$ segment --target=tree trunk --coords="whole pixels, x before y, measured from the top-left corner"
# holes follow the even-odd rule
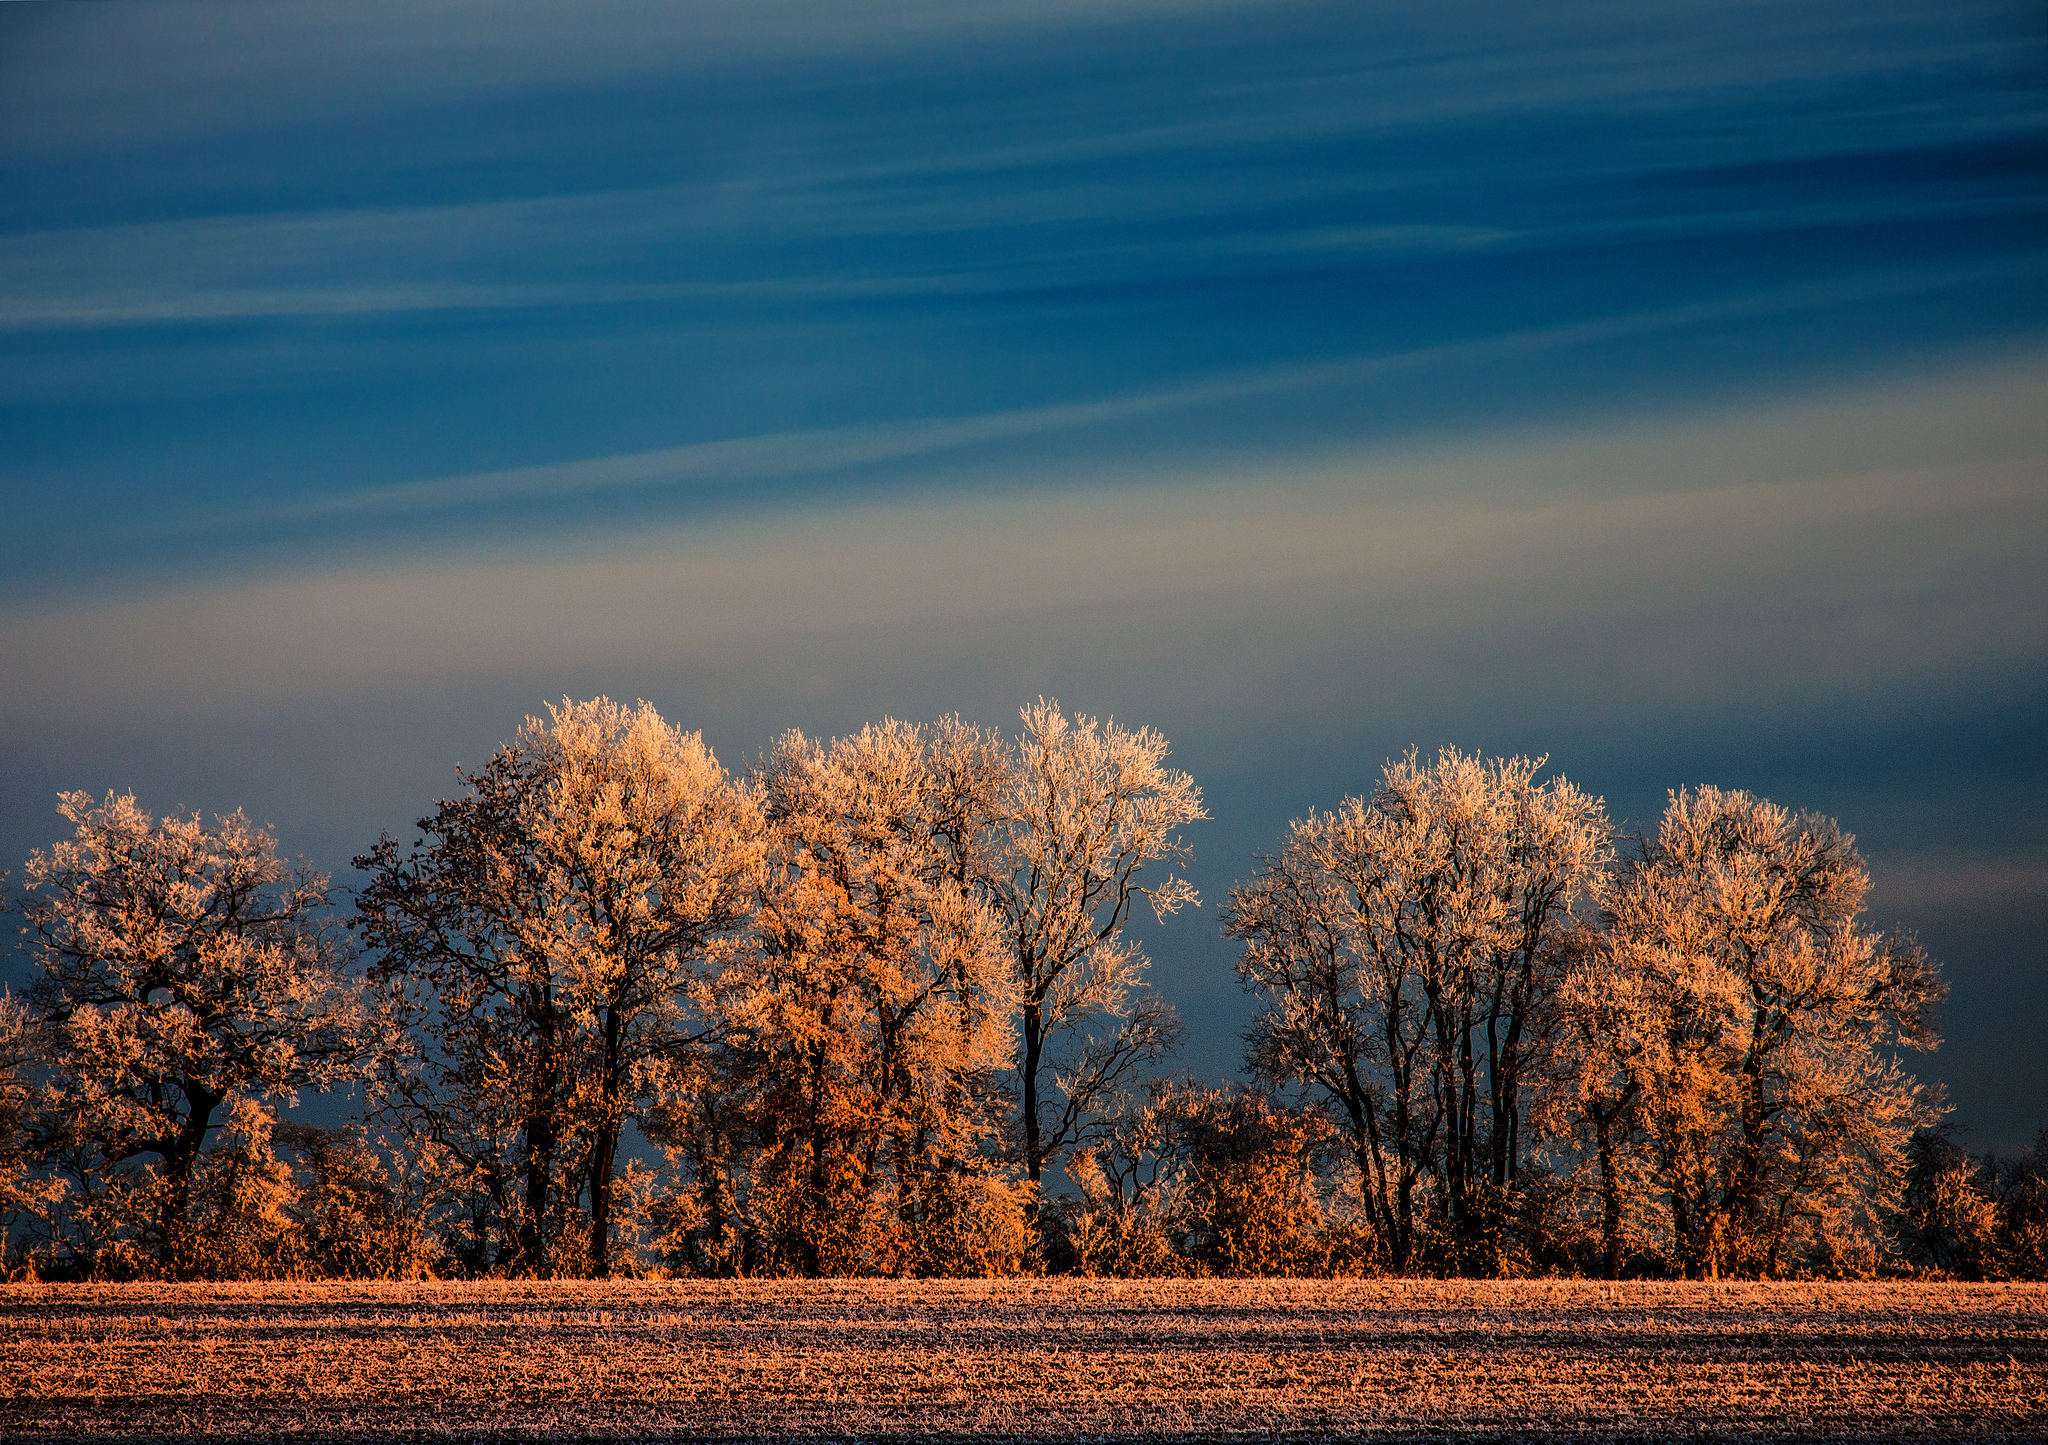
[[[184,1124],[170,1142],[172,1147],[164,1153],[165,1182],[157,1222],[161,1234],[159,1264],[174,1277],[183,1277],[191,1268],[192,1243],[190,1213],[192,1177],[210,1127],[211,1114],[224,1099],[187,1078],[184,1089],[192,1106]]]
[[[543,1034],[543,1062],[534,1083],[525,1124],[526,1144],[524,1167],[524,1212],[518,1227],[520,1270],[535,1277],[546,1274],[545,1225],[553,1172],[553,1158],[558,1142],[558,1121],[555,1114],[556,1078],[552,1036]]]
[[[555,1147],[555,1121],[551,1112],[538,1110],[529,1114],[526,1125],[524,1212],[517,1229],[520,1272],[536,1276],[545,1274],[544,1228],[552,1171],[552,1159]]]
[[[606,1278],[609,1272],[609,1238],[612,1218],[613,1186],[616,1155],[622,1130],[624,1081],[621,1042],[621,1020],[617,1010],[608,1010],[605,1022],[603,1072],[601,1082],[600,1123],[593,1139],[590,1189],[592,1218],[588,1249],[588,1271],[592,1278]]]
[[[1602,1238],[1605,1278],[1611,1281],[1619,1280],[1621,1199],[1612,1136],[1612,1120],[1610,1115],[1602,1112],[1595,1114],[1602,1201]]]
[[[1412,1056],[1403,1060],[1395,1079],[1395,1113],[1393,1127],[1397,1174],[1394,1193],[1393,1267],[1397,1274],[1405,1274],[1410,1266],[1413,1237],[1413,1195],[1417,1163],[1413,1157],[1411,1093],[1411,1072],[1413,1064]]]
[[[1489,1181],[1498,1189],[1510,1184],[1513,1174],[1511,1158],[1514,1132],[1510,1099],[1514,1066],[1499,1037],[1499,1024],[1502,1011],[1497,989],[1487,1017],[1487,1075],[1491,1113],[1489,1135]],[[1512,1048],[1513,1032],[1511,1028],[1508,1048]]]
[[[1042,1187],[1043,1159],[1039,1114],[1038,1077],[1044,1043],[1039,1002],[1031,999],[1025,1003],[1023,1010],[1024,1056],[1020,1073],[1021,1077],[1025,1167],[1032,1189],[1026,1207],[1027,1225],[1034,1239],[1042,1246],[1040,1222],[1040,1192]]]
[[[590,1278],[606,1278],[609,1272],[609,1238],[612,1219],[613,1178],[620,1131],[616,1123],[600,1126],[593,1139],[590,1188],[591,1194],[591,1220],[587,1264]]]
[[[1520,987],[1508,1006],[1505,1038],[1495,1045],[1495,1030],[1502,1011],[1496,1006],[1488,1021],[1489,1083],[1493,1110],[1491,1146],[1492,1183],[1504,1188],[1514,1183],[1519,1175],[1519,1096],[1524,1025],[1534,987],[1528,949],[1524,951]]]
[[[527,1105],[524,1195],[524,1215],[518,1226],[520,1270],[536,1277],[546,1274],[545,1223],[553,1177],[553,1158],[560,1141],[557,1108],[560,1063],[556,1037],[557,1025],[550,986],[542,985],[528,990],[526,1008],[538,1036],[538,1059]]]
[[[1370,1097],[1358,1076],[1355,1056],[1345,1058],[1342,1101],[1351,1123],[1355,1162],[1360,1178],[1360,1188],[1368,1222],[1383,1249],[1391,1256],[1391,1206],[1387,1196],[1384,1163],[1379,1146],[1378,1134]]]
[[[801,1261],[806,1277],[821,1278],[826,1257],[823,1236],[831,1221],[829,1154],[830,1143],[826,1121],[826,1050],[824,1044],[812,1044],[810,1048],[810,1086],[806,1191],[807,1215],[801,1247]]]

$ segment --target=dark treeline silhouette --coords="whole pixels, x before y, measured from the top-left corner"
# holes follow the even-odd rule
[[[1655,837],[1617,841],[1599,802],[1531,760],[1412,754],[1387,765],[1378,790],[1297,822],[1221,909],[1258,1015],[1246,1036],[1246,1082],[1218,1086],[1168,1073],[1180,1028],[1127,929],[1141,903],[1163,919],[1198,900],[1173,869],[1204,803],[1157,734],[1033,705],[1014,737],[964,722],[882,723],[829,743],[786,733],[742,776],[655,713],[598,700],[549,708],[401,840],[386,834],[358,859],[353,907],[244,818],[152,817],[127,796],[61,798],[73,836],[31,856],[15,906],[36,979],[0,1005],[0,1259],[9,1277],[150,1278],[694,1275],[1267,1274],[2041,1277],[2048,1269],[2048,1137],[2015,1159],[1970,1158],[1941,1130],[1942,1098],[1902,1069],[1899,1050],[1933,1048],[1940,972],[1911,938],[1862,924],[1868,870],[1836,824],[1733,791],[1675,791]],[[351,1085],[363,1107],[341,1131],[279,1121],[297,1092]]]

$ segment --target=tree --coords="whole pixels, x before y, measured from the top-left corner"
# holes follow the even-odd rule
[[[1411,754],[1386,766],[1373,799],[1346,798],[1335,811],[1295,822],[1281,855],[1264,860],[1258,878],[1233,890],[1223,929],[1245,945],[1237,970],[1247,990],[1268,1000],[1248,1040],[1248,1065],[1258,1078],[1314,1088],[1344,1122],[1371,1225],[1392,1268],[1404,1272],[1417,1261],[1419,1193],[1426,1181],[1462,1264],[1483,1268],[1498,1249],[1499,1214],[1520,1167],[1530,1075],[1544,1056],[1575,906],[1595,892],[1611,848],[1602,805],[1563,779],[1534,782],[1543,759],[1489,760],[1447,748],[1428,766]]]
[[[777,1263],[809,1275],[866,1270],[952,1272],[964,1211],[995,1182],[985,1144],[997,1125],[993,1073],[1009,1052],[1012,982],[995,915],[980,901],[952,846],[960,810],[955,774],[936,766],[926,729],[889,720],[828,744],[786,733],[754,775],[773,839],[748,957],[728,972],[717,991],[731,1078],[746,1090],[756,1144],[754,1196],[775,1223]]]
[[[155,1220],[157,1264],[178,1273],[192,1264],[190,1217],[194,1172],[209,1133],[233,1106],[353,1079],[378,1035],[360,992],[343,978],[344,946],[319,916],[330,896],[326,876],[279,860],[273,837],[237,812],[206,828],[197,816],[153,818],[129,795],[62,794],[58,811],[76,827],[73,838],[30,856],[24,902],[28,951],[40,974],[29,990],[54,1076],[51,1099],[62,1132],[102,1167],[151,1158],[160,1172]]]
[[[1147,865],[1180,863],[1191,857],[1177,830],[1208,816],[1192,777],[1164,765],[1169,743],[1149,728],[1130,730],[1083,715],[1068,719],[1053,701],[1023,708],[1021,737],[1005,759],[992,847],[982,856],[983,886],[1000,917],[1015,980],[1018,1014],[1016,1069],[1020,1089],[1019,1128],[1025,1172],[1035,1194],[1048,1165],[1088,1137],[1142,1064],[1162,1057],[1177,1039],[1178,1022],[1167,1005],[1143,992],[1147,958],[1125,932],[1135,900],[1144,897],[1159,920],[1200,899],[1186,880],[1169,874],[1149,889],[1138,882]],[[971,759],[987,755],[969,731],[952,738],[953,751]],[[1106,1023],[1105,1036],[1087,1032]]]
[[[1071,1153],[1065,1170],[1079,1192],[1079,1199],[1058,1201],[1054,1213],[1040,1216],[1054,1223],[1060,1265],[1084,1275],[1145,1278],[1178,1277],[1192,1273],[1193,1264],[1176,1245],[1185,1221],[1186,1132],[1177,1127],[1180,1101],[1194,1086],[1154,1078],[1143,1100],[1132,1099],[1108,1117],[1094,1137]]]
[[[764,844],[755,800],[731,780],[698,734],[678,732],[645,702],[630,710],[602,698],[552,707],[467,781],[468,795],[440,803],[408,855],[388,835],[356,865],[371,875],[354,922],[415,1029],[416,1056],[381,1081],[385,1106],[421,1141],[456,1158],[489,1193],[498,1219],[510,1222],[503,1262],[529,1273],[550,1272],[578,1194],[588,1193],[588,1230],[577,1267],[599,1276],[610,1270],[615,1160],[625,1124],[651,1089],[649,1070],[688,1048],[701,1032],[704,991],[749,914]]]
[[[239,1280],[287,1278],[306,1274],[314,1262],[306,1257],[304,1233],[293,1213],[298,1191],[289,1168],[274,1150],[275,1112],[254,1100],[245,1098],[234,1101],[224,1122],[223,1138],[202,1155],[193,1179],[194,1273],[206,1278]]]
[[[1995,1207],[1994,1267],[2001,1277],[2038,1280],[2048,1278],[2048,1128],[2038,1132],[2031,1148],[2010,1159],[1987,1158],[1984,1172]]]
[[[1996,1171],[1988,1159],[1981,1167],[1941,1126],[1918,1128],[1906,1144],[1906,1172],[1899,1213],[1900,1243],[1910,1264],[1954,1279],[1981,1280],[1997,1272],[1998,1208],[1987,1189],[1996,1185]]]
[[[1882,937],[1858,924],[1870,878],[1852,840],[1830,819],[1796,814],[1743,792],[1704,787],[1672,794],[1655,839],[1627,868],[1613,894],[1610,934],[1614,966],[1640,1004],[1642,1048],[1632,1061],[1668,1207],[1673,1250],[1687,1276],[1712,1278],[1732,1270],[1776,1276],[1790,1267],[1800,1246],[1825,1255],[1872,1236],[1904,1173],[1907,1140],[1939,1114],[1938,1095],[1900,1070],[1891,1047],[1934,1048],[1933,1009],[1945,992],[1937,967],[1910,936]]]
[[[1639,979],[1616,965],[1607,936],[1589,927],[1567,937],[1568,966],[1560,992],[1559,1085],[1541,1100],[1537,1131],[1590,1146],[1598,1199],[1601,1266],[1605,1279],[1619,1280],[1623,1257],[1649,1188],[1641,1155],[1646,1060],[1651,1046],[1647,1036],[1654,1026]]]
[[[1233,1277],[1329,1274],[1333,1262],[1327,1244],[1328,1224],[1319,1195],[1318,1153],[1330,1124],[1321,1111],[1290,1108],[1257,1089],[1187,1087],[1166,1094],[1163,1101],[1169,1131],[1178,1138],[1185,1160],[1181,1248],[1202,1273]]]
[[[297,1157],[301,1184],[291,1208],[310,1267],[326,1278],[416,1279],[433,1277],[436,1252],[425,1226],[426,1180],[404,1158],[388,1159],[360,1126],[344,1131],[299,1124],[278,1129],[276,1138]]]
[[[38,1126],[44,1092],[36,1086],[34,1071],[43,1052],[34,1016],[19,997],[0,989],[0,1278],[23,1266],[33,1269],[35,1241],[64,1191],[62,1183],[38,1171]],[[21,1225],[27,1224],[29,1238],[24,1241]]]
[[[530,720],[523,737],[547,780],[533,828],[551,907],[534,938],[565,976],[567,1005],[593,1048],[581,1111],[590,1133],[590,1273],[607,1274],[615,1159],[635,1089],[635,1069],[671,1056],[687,1037],[710,970],[735,943],[748,914],[763,848],[758,811],[750,797],[733,785],[699,735],[677,733],[644,701],[632,712],[601,699],[550,709],[550,726]]]
[[[440,801],[408,855],[387,834],[353,865],[370,876],[351,924],[375,958],[372,973],[387,990],[405,1046],[383,1059],[371,1094],[377,1110],[405,1136],[428,1173],[442,1176],[467,1206],[469,1240],[457,1249],[475,1269],[500,1267],[533,1274],[548,1273],[559,1227],[551,1228],[560,1194],[556,1154],[568,1126],[566,1011],[556,999],[554,970],[545,958],[526,955],[527,919],[545,908],[525,829],[525,799],[541,786],[538,769],[525,750],[506,746],[476,775],[462,775],[467,795]]]

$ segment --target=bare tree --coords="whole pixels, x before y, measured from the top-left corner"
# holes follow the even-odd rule
[[[1016,1069],[1020,1090],[1019,1131],[1025,1173],[1036,1192],[1047,1167],[1087,1137],[1148,1061],[1163,1057],[1177,1038],[1178,1022],[1171,1010],[1142,987],[1148,959],[1125,932],[1135,900],[1143,897],[1160,920],[1199,900],[1186,880],[1169,874],[1149,889],[1139,879],[1149,865],[1182,863],[1191,856],[1178,834],[1185,824],[1207,818],[1199,789],[1186,773],[1167,768],[1168,741],[1148,728],[1130,729],[1082,715],[1068,718],[1053,701],[1023,708],[1021,737],[1009,755],[983,886],[999,914],[1014,973],[1018,1014]]]
[[[1904,1175],[1904,1148],[1914,1129],[1936,1118],[1939,1097],[1904,1073],[1888,1052],[1893,1045],[1934,1048],[1933,1008],[1945,992],[1935,965],[1909,936],[1882,937],[1858,924],[1869,880],[1852,840],[1830,819],[1797,814],[1742,792],[1704,787],[1672,794],[1656,838],[1630,866],[1612,896],[1612,957],[1647,1019],[1634,1063],[1669,1210],[1673,1249],[1687,1275],[1713,1277],[1730,1270],[1775,1275],[1792,1266],[1794,1249],[1838,1250],[1875,1233],[1878,1215]]]
[[[176,1272],[190,1265],[192,1178],[207,1137],[233,1105],[354,1078],[378,1033],[359,991],[341,976],[346,949],[319,917],[330,896],[325,876],[278,859],[272,834],[252,826],[239,811],[205,827],[197,816],[153,818],[129,795],[72,793],[62,795],[58,811],[76,827],[73,838],[30,856],[23,904],[29,955],[41,973],[29,990],[53,1073],[52,1103],[63,1130],[106,1166],[150,1157],[162,1171],[156,1216],[158,1265]]]
[[[615,1160],[624,1126],[645,1090],[640,1071],[686,1047],[701,1027],[699,1006],[717,962],[748,917],[764,844],[752,797],[729,778],[698,734],[677,732],[646,702],[631,710],[601,699],[552,707],[472,778],[468,796],[442,802],[407,857],[388,836],[356,865],[370,873],[355,923],[423,1042],[415,1058],[382,1080],[383,1101],[416,1136],[461,1161],[513,1222],[510,1264],[533,1273],[551,1269],[549,1238],[580,1188],[588,1190],[588,1234],[578,1266],[597,1276],[609,1271]]]
[[[1259,1077],[1314,1086],[1345,1122],[1370,1221],[1394,1270],[1416,1263],[1418,1192],[1426,1181],[1464,1262],[1482,1268],[1505,1191],[1514,1183],[1523,1147],[1525,1094],[1554,1018],[1553,1001],[1574,906],[1596,890],[1610,848],[1602,805],[1561,778],[1535,783],[1542,759],[1488,760],[1447,748],[1428,766],[1411,754],[1386,766],[1378,792],[1293,824],[1286,848],[1232,894],[1223,927],[1245,945],[1238,969],[1246,988],[1269,1000],[1250,1037],[1249,1064]]]

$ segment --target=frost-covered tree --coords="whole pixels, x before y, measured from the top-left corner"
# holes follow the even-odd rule
[[[744,1093],[747,1190],[767,1267],[813,1275],[867,1271],[955,1272],[974,1254],[970,1239],[1007,1206],[990,1144],[1001,1123],[994,1076],[1009,1054],[1013,983],[996,916],[982,901],[956,850],[959,775],[935,764],[933,730],[887,720],[827,744],[788,732],[764,758],[754,777],[772,839],[748,956],[728,970],[717,989],[728,1083]],[[703,1221],[722,1213],[721,1192],[733,1189],[730,1166],[705,1155],[696,1160]]]
[[[371,1095],[377,1110],[407,1138],[422,1166],[466,1216],[450,1245],[469,1266],[547,1273],[560,1237],[558,1152],[567,1146],[569,1082],[567,1015],[556,999],[553,968],[524,954],[526,919],[545,907],[525,828],[525,799],[542,785],[526,751],[507,746],[471,776],[464,795],[440,801],[407,855],[388,834],[354,865],[369,875],[351,925],[374,956],[373,974],[386,988],[403,1031],[404,1047],[383,1059]]]
[[[1998,1179],[1992,1160],[1976,1161],[1940,1126],[1918,1129],[1905,1147],[1907,1164],[1898,1220],[1899,1246],[1910,1264],[1944,1277],[1979,1280],[1998,1273],[1998,1211],[1991,1192]]]
[[[1182,1250],[1187,1156],[1185,1132],[1178,1128],[1178,1102],[1193,1086],[1160,1077],[1151,1081],[1144,1098],[1133,1098],[1106,1119],[1093,1138],[1072,1151],[1064,1167],[1080,1198],[1057,1202],[1055,1219],[1068,1266],[1080,1274],[1131,1277],[1175,1277],[1191,1274],[1193,1266]]]
[[[431,1183],[412,1160],[380,1146],[362,1127],[337,1130],[296,1123],[277,1130],[276,1137],[294,1161],[300,1184],[290,1209],[309,1270],[328,1278],[430,1278],[441,1260],[426,1225]]]
[[[299,1193],[290,1170],[274,1149],[275,1111],[251,1099],[239,1099],[231,1106],[223,1125],[223,1138],[201,1157],[193,1188],[194,1272],[208,1278],[249,1280],[303,1277],[313,1267],[304,1250],[304,1233],[292,1212]]]
[[[1169,873],[1149,888],[1139,881],[1148,867],[1188,860],[1179,829],[1207,817],[1200,790],[1188,774],[1165,766],[1169,742],[1150,728],[1128,729],[1083,715],[1068,718],[1056,703],[1042,700],[1022,710],[1022,734],[1001,762],[992,847],[981,855],[986,894],[998,912],[1015,979],[1019,1137],[1026,1177],[1038,1189],[1046,1169],[1093,1130],[1145,1062],[1164,1056],[1179,1028],[1171,1010],[1143,987],[1148,959],[1126,932],[1134,905],[1142,897],[1160,920],[1199,900],[1187,881]],[[954,744],[965,757],[982,757],[967,736]]]
[[[273,837],[237,812],[205,826],[198,816],[152,818],[132,795],[62,794],[58,811],[76,828],[73,837],[30,856],[22,904],[28,953],[39,974],[29,990],[51,1075],[52,1144],[84,1170],[146,1160],[156,1170],[153,1226],[157,1266],[181,1272],[194,1260],[190,1221],[194,1174],[208,1137],[234,1107],[353,1079],[379,1033],[358,989],[343,977],[346,948],[322,919],[330,888],[325,876],[279,859]]]
[[[1230,1277],[1328,1275],[1334,1263],[1326,1246],[1332,1235],[1319,1191],[1318,1146],[1329,1130],[1329,1119],[1318,1110],[1288,1107],[1258,1088],[1183,1086],[1160,1099],[1168,1130],[1178,1139],[1185,1161],[1178,1245],[1203,1274]]]
[[[1486,1269],[1496,1215],[1521,1163],[1530,1077],[1544,1059],[1575,906],[1594,895],[1611,849],[1602,805],[1561,778],[1536,782],[1542,759],[1486,759],[1447,748],[1429,765],[1410,755],[1385,767],[1378,791],[1293,823],[1285,848],[1231,894],[1224,931],[1242,942],[1239,978],[1266,1003],[1249,1039],[1248,1064],[1260,1079],[1306,1085],[1321,1094],[1348,1134],[1369,1221],[1389,1267],[1402,1272],[1416,1265],[1424,1189],[1464,1263]]]
[[[561,997],[583,1035],[588,1056],[581,1071],[577,1113],[589,1135],[590,1271],[607,1273],[615,1163],[625,1121],[643,1086],[635,1071],[668,1058],[690,1036],[705,990],[747,918],[764,846],[754,801],[729,779],[699,735],[675,731],[646,703],[631,711],[599,699],[551,709],[548,725],[530,721],[521,738],[547,779],[532,828],[550,910],[530,934],[530,953],[547,952],[564,985]]]
[[[35,1078],[42,1049],[34,1017],[22,999],[0,989],[0,1274],[32,1262],[32,1252],[46,1242],[50,1211],[64,1193],[63,1182],[39,1171],[40,1134],[38,1114],[44,1098]]]
[[[757,807],[696,734],[672,729],[648,703],[629,710],[603,698],[551,707],[472,777],[466,795],[442,802],[406,855],[388,835],[356,864],[370,875],[354,922],[412,1027],[417,1049],[380,1082],[382,1103],[427,1149],[449,1156],[485,1193],[501,1230],[501,1263],[531,1273],[567,1268],[603,1275],[610,1267],[615,1164],[624,1124],[650,1092],[654,1072],[702,1033],[705,991],[749,915],[764,845]],[[570,1249],[561,1236],[579,1221],[588,1224],[582,1249]]]
[[[1870,877],[1850,838],[1831,819],[1797,814],[1742,792],[1706,787],[1672,794],[1655,839],[1624,872],[1612,900],[1611,963],[1624,982],[1640,1043],[1631,1060],[1668,1210],[1672,1249],[1688,1276],[1784,1272],[1808,1252],[1827,1264],[1870,1241],[1905,1172],[1905,1148],[1913,1132],[1940,1113],[1938,1095],[1903,1072],[1891,1049],[1936,1045],[1933,1009],[1945,992],[1935,965],[1910,937],[1877,935],[1859,922]]]
[[[1567,937],[1568,963],[1559,998],[1555,1085],[1539,1099],[1535,1123],[1540,1134],[1578,1146],[1581,1166],[1591,1168],[1598,1209],[1601,1267],[1606,1279],[1619,1279],[1624,1255],[1635,1245],[1647,1243],[1652,1171],[1643,1143],[1643,1100],[1654,1020],[1639,977],[1617,967],[1606,935],[1588,927]]]

